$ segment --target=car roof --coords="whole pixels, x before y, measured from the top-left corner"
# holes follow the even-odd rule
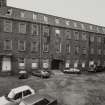
[[[39,95],[32,95],[22,100],[20,104],[23,103],[25,104],[23,105],[30,105],[34,104],[34,103],[44,99],[45,98]]]
[[[12,92],[16,93],[27,90],[27,89],[31,89],[28,85],[24,85],[24,86],[17,87],[11,90]]]

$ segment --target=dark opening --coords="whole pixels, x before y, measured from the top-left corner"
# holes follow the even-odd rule
[[[63,61],[62,60],[54,59],[53,61],[52,59],[51,68],[51,69],[55,70],[53,69],[57,70],[55,69],[61,69],[61,67],[63,64],[62,65]]]

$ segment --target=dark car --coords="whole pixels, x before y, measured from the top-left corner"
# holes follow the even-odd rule
[[[95,72],[100,72],[104,71],[104,67],[102,66],[96,66],[95,68]]]
[[[35,95],[31,96],[27,98],[22,100],[19,105],[57,105],[57,100],[52,98],[53,97],[47,96],[46,96]]]
[[[32,75],[35,76],[37,76],[43,78],[49,78],[50,77],[50,73],[48,71],[44,70],[34,70],[36,71],[32,71]]]
[[[27,79],[29,76],[27,71],[23,70],[22,69],[19,73],[19,77],[17,78],[22,79]]]

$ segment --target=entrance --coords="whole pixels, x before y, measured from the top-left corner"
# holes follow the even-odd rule
[[[57,70],[62,69],[63,65],[63,61],[62,60],[54,59],[53,58],[51,65],[51,69],[53,70]]]
[[[11,71],[11,58],[9,57],[3,57],[2,64],[2,71],[4,72]]]

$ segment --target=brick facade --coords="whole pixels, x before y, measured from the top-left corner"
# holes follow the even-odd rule
[[[13,73],[17,73],[22,69],[24,69],[30,72],[32,70],[45,68],[43,69],[63,69],[67,67],[68,68],[73,67],[76,62],[81,66],[84,62],[87,69],[90,61],[92,60],[96,63],[101,65],[105,65],[105,52],[104,48],[105,42],[105,27],[103,27],[91,24],[81,22],[77,21],[49,15],[35,12],[31,11],[22,10],[17,8],[9,7],[5,5],[4,7],[0,9],[0,68],[1,72],[6,71],[10,71]],[[6,44],[6,40],[10,40],[11,42],[10,47],[11,45],[11,49],[4,49],[4,45]],[[7,4],[5,0],[3,4]],[[24,50],[20,50],[20,48],[22,49]],[[9,43],[8,46],[6,47],[9,47]]]

